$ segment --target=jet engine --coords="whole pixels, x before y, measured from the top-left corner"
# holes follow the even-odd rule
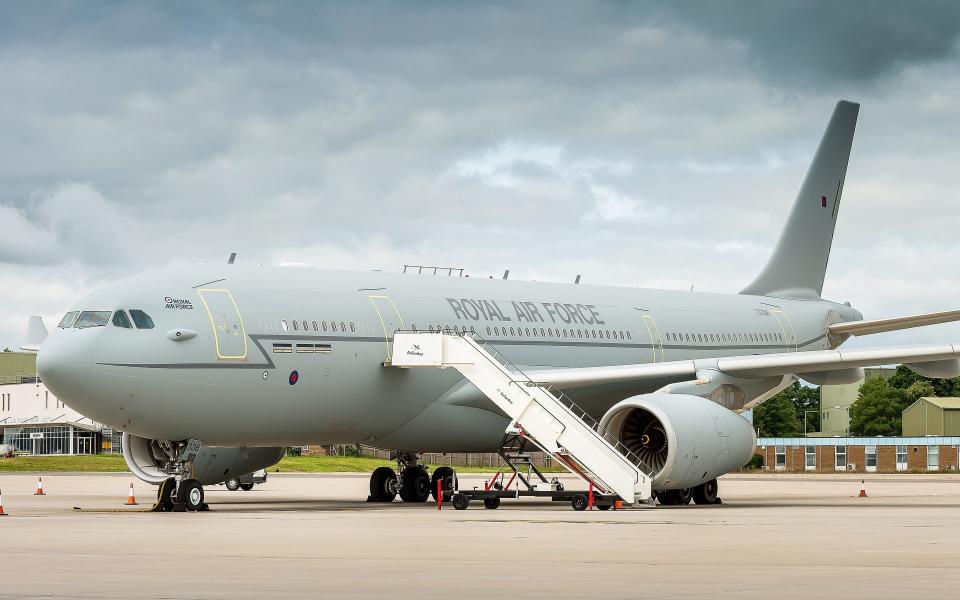
[[[601,420],[601,426],[610,434],[617,438],[640,458],[654,471],[653,488],[659,490],[691,488],[745,465],[753,455],[756,445],[756,438],[751,424],[744,418],[711,401],[698,396],[676,394],[654,393],[628,398],[611,407]]]
[[[268,467],[278,462],[283,456],[284,448],[277,447],[201,447],[191,466],[192,477],[205,486],[223,482],[232,477],[245,474]],[[123,455],[127,465],[133,474],[142,480],[154,484],[159,484],[170,476],[162,469],[167,461],[165,453],[156,441],[124,432],[122,443]]]

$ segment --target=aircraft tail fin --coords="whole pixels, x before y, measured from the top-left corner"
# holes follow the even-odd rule
[[[41,316],[35,315],[30,317],[28,324],[26,342],[20,349],[30,352],[37,352],[42,343],[48,335],[48,331]]]
[[[774,296],[792,298],[820,298],[833,236],[860,104],[846,101],[838,102],[799,191],[798,195],[772,254],[764,268],[754,281],[742,290],[741,294]]]

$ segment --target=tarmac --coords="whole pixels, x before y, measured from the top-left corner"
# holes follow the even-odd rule
[[[860,475],[726,475],[719,485],[724,505],[643,508],[618,511],[573,512],[569,504],[533,500],[505,501],[499,510],[485,510],[480,502],[461,512],[446,504],[365,504],[369,474],[272,474],[266,484],[248,492],[231,492],[217,486],[207,488],[208,513],[133,513],[150,505],[156,489],[125,474],[43,474],[46,496],[35,496],[36,474],[0,474],[6,517],[0,518],[0,598],[374,598],[495,597],[554,598],[897,598],[925,596],[952,597],[960,587],[960,475],[870,475],[866,479],[867,498],[859,498]],[[140,506],[124,507],[131,480]],[[483,485],[478,476],[461,476],[461,488]]]

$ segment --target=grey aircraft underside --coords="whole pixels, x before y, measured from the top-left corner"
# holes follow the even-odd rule
[[[820,298],[859,105],[840,101],[835,110],[776,247],[762,274],[738,295],[375,272],[345,272],[296,267],[191,266],[152,271],[106,286],[80,301],[41,346],[37,364],[44,382],[63,400],[87,416],[145,440],[197,440],[211,447],[263,447],[321,443],[360,443],[406,451],[495,451],[509,420],[456,370],[406,370],[389,366],[391,339],[397,330],[446,330],[484,337],[535,381],[555,383],[598,418],[619,401],[657,391],[702,397],[734,411],[763,400],[801,377],[811,382],[856,381],[863,366],[903,362],[930,376],[953,376],[960,372],[953,345],[843,351],[835,350],[848,337],[954,320],[960,315],[951,312],[866,322],[853,307]]]

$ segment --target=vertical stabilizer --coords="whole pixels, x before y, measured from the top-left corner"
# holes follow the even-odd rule
[[[826,130],[803,182],[787,221],[770,258],[760,274],[752,283],[742,290],[740,294],[763,295],[794,298],[818,298],[821,293],[833,238],[844,181],[860,104],[840,100],[836,106]]]

